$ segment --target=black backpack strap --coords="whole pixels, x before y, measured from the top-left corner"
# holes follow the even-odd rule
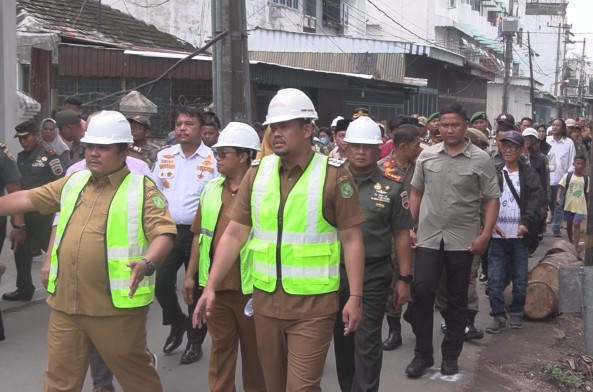
[[[503,169],[502,171],[506,182],[518,205],[520,206],[520,198],[512,182],[509,177],[507,170],[505,170]]]

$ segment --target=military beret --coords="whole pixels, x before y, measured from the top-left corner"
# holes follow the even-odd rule
[[[473,114],[470,120],[470,122],[473,122],[479,119],[487,120],[488,118],[488,117],[485,111],[480,111]]]
[[[432,114],[427,118],[427,123],[430,122],[436,118],[439,117],[440,112],[436,112]]]
[[[56,126],[59,128],[63,126],[68,125],[80,123],[80,118],[79,114],[75,111],[71,109],[64,109],[57,113],[55,118],[56,122]]]

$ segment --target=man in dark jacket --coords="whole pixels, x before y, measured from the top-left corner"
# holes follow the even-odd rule
[[[497,169],[499,184],[502,194],[500,200],[500,210],[490,243],[488,269],[488,278],[489,298],[493,322],[485,331],[489,333],[498,333],[507,326],[507,315],[503,293],[505,286],[506,277],[509,270],[513,285],[512,301],[508,309],[510,315],[509,328],[523,328],[521,319],[526,296],[528,264],[528,243],[526,237],[529,232],[537,230],[538,212],[543,194],[539,176],[531,166],[520,162],[524,141],[522,135],[514,130],[505,134],[501,141],[500,149],[505,163],[497,165]]]
[[[539,177],[542,188],[543,194],[547,195],[549,191],[549,175],[547,157],[537,150],[538,132],[533,128],[526,128],[522,133],[525,145],[524,149],[525,153],[529,159],[530,164],[537,173]],[[543,196],[540,200],[540,205],[538,211],[538,218],[539,226],[537,232],[528,233],[529,245],[529,254],[533,253],[537,248],[539,243],[543,238],[543,232],[545,228],[548,205],[548,200]]]

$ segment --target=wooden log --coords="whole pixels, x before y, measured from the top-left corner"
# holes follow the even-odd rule
[[[558,289],[544,282],[538,281],[529,281],[527,288],[527,292],[526,301],[524,309],[524,316],[531,319],[540,320],[552,317],[556,317],[558,314]]]
[[[578,254],[577,251],[574,246],[569,241],[563,240],[559,240],[554,243],[548,250],[545,254],[546,256],[550,255],[564,252],[569,253],[573,255],[578,258]]]

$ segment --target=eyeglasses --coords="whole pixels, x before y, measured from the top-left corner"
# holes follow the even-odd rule
[[[214,157],[217,159],[225,159],[227,155],[232,153],[237,154],[237,152],[235,151],[226,151],[215,148],[216,149],[212,149]]]
[[[521,148],[519,145],[511,144],[504,144],[502,145],[501,146],[501,150],[506,151],[514,152],[520,149]]]

